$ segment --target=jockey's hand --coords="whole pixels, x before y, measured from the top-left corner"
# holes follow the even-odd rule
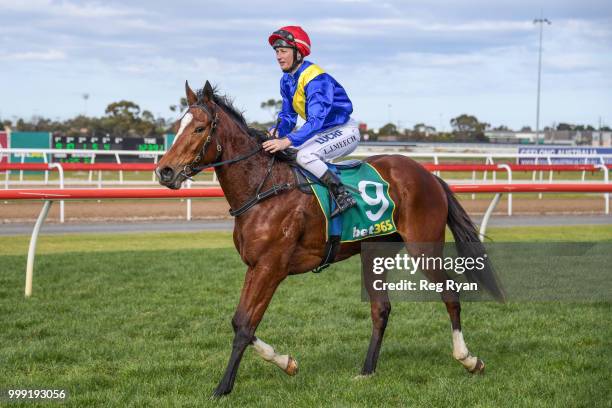
[[[272,153],[283,150],[291,146],[291,142],[288,138],[284,138],[269,140],[265,141],[262,145],[265,151]]]

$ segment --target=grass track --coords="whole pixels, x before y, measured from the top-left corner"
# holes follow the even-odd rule
[[[451,358],[449,321],[442,303],[395,303],[375,377],[355,381],[362,363],[370,333],[369,305],[360,302],[359,262],[355,258],[330,268],[320,275],[307,274],[289,278],[281,285],[257,334],[284,353],[290,352],[300,362],[300,373],[291,379],[247,349],[234,391],[229,397],[213,403],[208,399],[227,363],[232,337],[230,322],[242,283],[244,268],[231,245],[230,234],[150,234],[47,236],[40,245],[33,298],[26,301],[22,296],[25,259],[21,238],[0,238],[0,388],[19,387],[67,388],[71,394],[64,406],[373,406],[552,406],[610,406],[609,374],[612,370],[611,303],[513,303],[509,304],[467,303],[463,305],[464,330],[469,349],[487,362],[487,374],[472,378]],[[491,228],[491,238],[498,240],[589,240],[612,240],[611,226],[584,227]],[[207,249],[168,250],[195,243],[207,244]],[[70,242],[71,252],[63,252],[57,242]]]
[[[223,248],[234,248],[231,232],[164,232],[162,233],[146,233],[138,234],[134,233],[114,234],[41,234],[38,241],[37,254],[43,254],[73,252],[103,252],[127,250],[132,251],[155,251],[170,248],[200,249]],[[612,240],[612,225],[584,225],[574,226],[549,227],[545,226],[525,227],[495,227],[487,229],[487,236],[493,240],[502,242],[525,241],[565,241],[569,240],[578,241],[607,241]],[[30,237],[25,235],[0,236],[0,255],[18,255],[27,253]],[[452,236],[447,230],[447,237]]]

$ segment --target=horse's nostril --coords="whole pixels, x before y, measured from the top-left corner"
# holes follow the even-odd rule
[[[159,172],[160,180],[166,182],[168,182],[172,180],[174,173],[174,171],[169,167],[163,167]]]

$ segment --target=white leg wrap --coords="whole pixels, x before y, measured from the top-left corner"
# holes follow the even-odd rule
[[[284,371],[286,371],[288,367],[290,359],[289,355],[280,355],[276,353],[272,346],[269,345],[257,338],[253,343],[253,346],[256,352],[266,361],[270,362],[274,364]]]
[[[471,371],[475,368],[478,360],[476,356],[471,356],[465,343],[462,332],[459,330],[453,330],[452,334],[453,346],[453,357],[457,360],[467,369]]]

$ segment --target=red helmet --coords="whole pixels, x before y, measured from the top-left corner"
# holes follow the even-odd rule
[[[308,34],[299,26],[285,26],[274,32],[269,38],[269,44],[274,48],[283,47],[296,48],[304,58],[310,54],[311,44]]]

